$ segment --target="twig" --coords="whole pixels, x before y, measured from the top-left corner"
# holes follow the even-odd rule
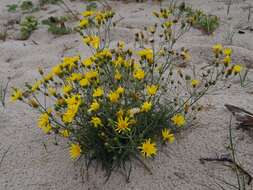
[[[3,163],[3,161],[7,154],[11,146],[11,144],[3,154],[0,161],[0,166],[1,168],[1,164]]]

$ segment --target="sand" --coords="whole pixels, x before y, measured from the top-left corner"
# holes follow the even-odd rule
[[[80,164],[75,164],[69,157],[67,143],[60,139],[57,147],[54,143],[54,138],[43,134],[36,126],[37,114],[20,103],[13,104],[8,101],[5,109],[0,108],[0,190],[96,190],[100,189],[113,190],[161,190],[165,189],[172,190],[216,190],[221,189],[219,185],[224,186],[226,190],[232,188],[225,185],[221,180],[236,184],[236,177],[233,171],[219,163],[212,163],[200,164],[199,157],[213,157],[229,153],[226,147],[228,143],[228,126],[231,114],[224,108],[224,104],[229,103],[243,107],[248,110],[253,111],[253,90],[250,84],[242,89],[236,80],[230,90],[221,90],[211,93],[201,100],[205,107],[194,124],[176,136],[176,142],[163,148],[155,159],[146,161],[154,174],[151,175],[137,163],[134,164],[130,182],[126,183],[124,177],[118,173],[113,173],[109,181],[104,185],[105,179],[101,170],[94,167],[90,168],[89,179],[85,177],[83,182],[80,171]],[[38,77],[37,67],[48,69],[60,61],[62,56],[72,55],[79,50],[85,55],[88,50],[81,45],[79,35],[75,33],[59,37],[55,37],[48,33],[46,26],[40,26],[27,41],[15,40],[17,28],[15,24],[11,34],[5,42],[0,41],[0,81],[6,81],[7,77],[11,77],[11,86],[23,87],[25,81],[30,81]],[[246,29],[253,26],[253,18],[247,23],[247,13],[242,8],[252,1],[234,0],[228,17],[226,13],[226,7],[223,1],[211,0],[187,0],[193,7],[202,9],[207,12],[219,16],[221,20],[221,25],[214,35],[208,36],[197,30],[193,29],[180,40],[176,47],[186,46],[192,54],[192,64],[202,64],[207,62],[210,57],[210,48],[217,42],[223,42],[233,49],[234,53],[233,58],[236,62],[244,64],[250,68],[253,66],[253,32]],[[113,1],[109,1],[110,6],[117,14],[118,18],[123,17],[114,31],[113,36],[114,41],[124,38],[127,44],[132,44],[134,32],[155,21],[151,17],[151,11],[159,9],[159,4],[148,1],[144,3]],[[253,176],[253,138],[245,131],[235,129],[235,123],[233,119],[232,125],[236,146],[238,159],[244,168]],[[19,1],[11,0],[0,0],[0,26],[8,21],[20,19],[21,13],[8,13],[5,6]],[[40,21],[50,15],[61,15],[65,12],[57,6],[50,6],[48,10],[33,13]],[[74,10],[81,11],[85,9],[85,3],[76,1],[68,4]],[[232,44],[228,44],[224,39],[227,32],[234,28],[236,32]],[[243,30],[246,34],[238,34],[238,30]],[[251,70],[248,78],[253,79]],[[253,189],[252,185],[247,189]]]

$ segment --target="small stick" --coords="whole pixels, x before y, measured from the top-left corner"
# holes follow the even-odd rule
[[[3,163],[3,161],[7,154],[11,146],[9,146],[5,152],[3,154],[0,161],[0,166],[1,168],[1,164]]]
[[[252,177],[247,171],[231,159],[229,158],[201,158],[199,159],[201,163],[205,163],[203,162],[207,161],[211,162],[212,161],[224,162],[228,162],[234,165],[235,166],[243,173],[248,177],[248,183],[246,184],[250,185],[252,181],[253,178]]]

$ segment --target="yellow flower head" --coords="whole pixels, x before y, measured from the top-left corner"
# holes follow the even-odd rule
[[[53,67],[51,72],[55,75],[60,75],[62,72],[62,68],[61,67],[63,66],[59,65],[57,65]]]
[[[104,92],[104,90],[100,87],[96,88],[98,89],[94,89],[93,93],[93,97],[99,97],[103,96]]]
[[[223,46],[220,44],[216,44],[213,46],[213,50],[214,54],[219,55],[217,54],[221,54],[223,50]]]
[[[132,120],[128,117],[123,118],[121,115],[120,117],[118,117],[116,124],[116,129],[114,130],[120,133],[123,132],[130,131],[129,124],[130,126],[133,122],[133,120]]]
[[[73,89],[72,85],[66,85],[64,86],[63,86],[62,90],[64,94],[69,94]]]
[[[95,13],[94,11],[87,11],[89,10],[85,11],[82,13],[82,16],[87,17],[93,16]]]
[[[142,113],[143,112],[147,112],[151,110],[152,106],[152,102],[146,102],[148,101],[144,102],[141,108]]]
[[[117,91],[115,92],[110,92],[108,96],[109,99],[111,103],[117,103],[120,97],[119,93]]]
[[[92,65],[93,61],[92,58],[88,58],[82,61],[82,63],[83,65],[88,67]]]
[[[11,96],[11,101],[14,102],[18,100],[21,100],[23,95],[22,91],[18,89],[14,89]]]
[[[192,81],[191,79],[191,84],[193,88],[197,87],[199,85],[200,81],[195,79],[193,79]]]
[[[145,48],[145,49],[138,51],[137,54],[138,55],[142,58],[147,60],[150,64],[153,63],[153,50],[148,48]]]
[[[87,79],[90,80],[98,77],[99,73],[98,75],[98,71],[91,70],[93,71],[88,71],[85,76],[86,76]]]
[[[149,85],[151,86],[147,86],[146,91],[147,89],[147,93],[151,96],[156,94],[158,89],[158,86],[156,85]]]
[[[157,151],[156,144],[151,142],[151,141],[150,137],[149,139],[147,139],[143,142],[141,146],[137,147],[139,148],[141,152],[144,157],[150,157],[156,155]]]
[[[68,106],[75,105],[80,105],[81,101],[81,96],[79,95],[73,95],[71,96],[66,99],[65,100]]]
[[[70,132],[66,129],[63,129],[59,131],[59,134],[63,137],[68,138],[70,136]]]
[[[69,150],[70,155],[73,160],[77,159],[81,154],[81,148],[79,144],[74,144],[72,143],[70,147],[70,152]]]
[[[233,70],[234,73],[236,74],[241,72],[242,67],[239,65],[234,65]]]
[[[125,90],[123,87],[118,87],[116,91],[118,94],[123,94]]]
[[[84,18],[85,19],[81,19],[79,23],[79,27],[84,28],[86,28],[87,27],[89,23],[88,19]]]
[[[231,56],[232,52],[232,49],[230,48],[225,48],[223,52],[225,56],[226,55],[227,56]]]
[[[91,120],[91,122],[95,128],[100,127],[98,126],[103,126],[103,125],[102,121],[99,117],[93,116]]]
[[[145,77],[145,73],[142,69],[138,69],[134,72],[133,76],[135,76],[133,77],[139,80],[141,80]]]
[[[72,73],[69,79],[72,81],[78,81],[82,78],[82,74],[80,73]]]
[[[116,69],[114,77],[116,81],[117,80],[121,80],[122,76],[120,72],[117,70]]]
[[[226,56],[223,60],[223,63],[227,66],[230,62],[231,64],[231,57],[230,56]]]
[[[97,36],[87,36],[83,38],[83,42],[89,46],[94,47],[92,48],[98,49],[100,44],[100,38]]]
[[[170,132],[171,131],[166,128],[165,127],[162,131],[162,136],[164,141],[168,141],[169,143],[173,143],[175,139],[174,134]]]
[[[89,111],[88,109],[89,112],[96,111],[100,108],[100,105],[97,100],[94,100],[90,106]]]
[[[178,114],[174,115],[171,119],[171,120],[173,123],[175,125],[180,126],[178,127],[185,125],[186,122],[184,116],[181,114]]]
[[[69,105],[67,111],[63,114],[62,121],[65,123],[71,123],[74,119],[76,115],[77,111],[78,113],[79,104],[72,104],[74,105]]]
[[[38,120],[38,127],[42,129],[45,134],[46,132],[46,134],[50,132],[52,129],[50,122],[48,113],[45,113],[41,114]]]
[[[32,85],[31,90],[33,92],[37,91],[37,89],[38,91],[40,87],[42,83],[42,82],[43,81],[39,80],[37,81]]]
[[[80,86],[85,87],[89,86],[90,84],[89,80],[85,77],[86,78],[81,79],[79,82]]]

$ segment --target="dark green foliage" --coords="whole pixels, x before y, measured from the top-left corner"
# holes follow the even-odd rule
[[[20,25],[21,27],[20,31],[21,33],[20,39],[23,40],[25,40],[29,38],[33,30],[34,31],[36,28],[37,30],[38,23],[37,19],[35,17],[31,16],[27,16],[21,23]]]
[[[207,34],[212,34],[219,26],[219,19],[217,16],[213,15],[209,15],[205,14],[202,10],[196,9],[190,8],[192,7],[187,6],[183,3],[179,5],[178,9],[188,17],[193,27],[198,29],[202,31]]]
[[[23,1],[21,5],[20,4],[20,9],[24,12],[31,12],[34,7],[33,3],[30,1]]]
[[[8,7],[8,12],[12,12],[12,13],[17,11],[18,5],[16,4],[9,4],[11,5],[6,5],[7,9]]]
[[[59,17],[61,18],[55,17],[50,17],[47,19],[42,21],[42,24],[47,25],[49,26],[48,31],[53,34],[56,35],[63,35],[68,34],[72,32],[71,28],[67,27],[66,27],[65,23],[67,20],[67,18],[65,17]]]

